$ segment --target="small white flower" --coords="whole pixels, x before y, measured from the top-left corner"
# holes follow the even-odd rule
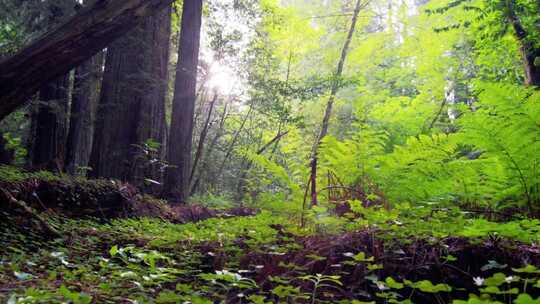
[[[354,254],[350,252],[347,252],[342,254],[346,257],[353,257],[354,255]]]
[[[475,285],[480,286],[482,286],[484,283],[484,278],[478,277],[474,277],[473,280]]]
[[[382,291],[388,290],[389,288],[382,282],[378,282],[380,281],[376,282],[377,288]]]
[[[57,258],[61,257],[65,255],[63,252],[52,252],[50,253],[51,257]]]
[[[508,283],[510,283],[514,281],[515,280],[515,276],[509,276],[505,278],[505,282]]]
[[[239,293],[238,292],[237,297],[242,298],[245,296],[243,293]]]

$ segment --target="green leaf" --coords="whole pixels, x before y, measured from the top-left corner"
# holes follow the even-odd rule
[[[520,268],[512,268],[513,271],[519,273],[527,273],[531,274],[531,273],[535,274],[539,274],[540,273],[540,269],[539,269],[533,265],[531,265],[529,264],[524,267]]]
[[[507,276],[505,274],[501,273],[495,273],[493,276],[486,279],[485,278],[484,285],[489,286],[499,286],[506,282],[506,280]]]
[[[410,287],[417,289],[418,289],[423,292],[431,293],[446,292],[450,292],[452,289],[449,285],[445,284],[439,284],[433,285],[431,281],[425,280],[421,280],[423,281],[415,282],[411,284],[410,283]]]
[[[387,277],[385,281],[387,286],[394,289],[400,289],[404,288],[404,284],[402,283],[397,282],[391,277]]]
[[[520,294],[514,302],[516,304],[540,304],[540,298],[534,299],[529,295],[527,294]]]
[[[166,290],[168,291],[163,291],[159,293],[158,297],[156,299],[156,303],[162,304],[166,304],[170,303],[172,304],[176,303],[180,303],[182,299],[181,297],[172,291]]]
[[[118,253],[119,252],[118,247],[119,246],[115,245],[114,246],[113,245],[109,251],[109,253],[111,256],[112,257],[116,256]]]
[[[363,252],[359,252],[359,253],[355,255],[352,257],[355,261],[360,262],[372,262],[374,261],[374,257],[371,257],[367,258],[365,253]]]

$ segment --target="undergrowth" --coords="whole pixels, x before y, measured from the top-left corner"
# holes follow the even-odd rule
[[[277,214],[263,212],[255,216],[223,219],[214,218],[199,222],[180,225],[156,219],[119,219],[104,223],[91,220],[55,219],[50,221],[62,232],[63,238],[48,240],[16,229],[8,222],[0,224],[3,231],[0,243],[3,250],[0,256],[0,301],[11,303],[415,303],[539,303],[533,297],[538,296],[540,285],[539,253],[540,220],[514,220],[503,224],[472,218],[456,209],[436,211],[405,206],[386,212],[377,207],[364,209],[354,205],[347,217],[334,221],[346,221],[346,229],[336,234],[329,233],[335,223],[320,216],[311,216],[305,229]]]

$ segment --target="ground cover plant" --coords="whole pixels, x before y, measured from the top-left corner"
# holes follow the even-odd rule
[[[19,229],[8,220],[2,222],[3,229],[0,286],[3,301],[10,303],[184,303],[213,303],[222,301],[228,303],[266,303],[281,302],[304,303],[533,303],[539,294],[540,270],[534,266],[539,263],[540,220],[512,220],[502,224],[472,217],[458,209],[433,212],[426,210],[411,211],[410,205],[384,212],[380,207],[364,208],[356,206],[347,216],[347,223],[340,223],[341,232],[321,233],[321,229],[333,230],[334,223],[319,220],[316,216],[309,217],[310,228],[303,228],[278,213],[263,211],[251,217],[212,218],[192,223],[176,224],[156,218],[132,218],[116,219],[105,222],[95,219],[49,218],[62,237],[53,239]]]

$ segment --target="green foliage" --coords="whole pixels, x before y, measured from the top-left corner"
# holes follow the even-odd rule
[[[356,251],[333,255],[323,251],[304,256],[305,264],[299,265],[289,258],[322,237],[318,233],[294,229],[290,220],[267,211],[256,216],[209,220],[179,225],[156,219],[118,219],[105,224],[89,220],[75,220],[61,219],[56,223],[64,236],[56,241],[40,240],[9,230],[0,237],[0,245],[7,249],[0,254],[0,285],[7,280],[21,282],[13,286],[2,300],[12,303],[91,303],[96,299],[113,302],[121,298],[142,303],[176,303],[180,302],[203,303],[241,299],[263,304],[290,301],[301,303],[322,303],[350,287],[343,282],[363,268],[364,283],[371,287],[377,299],[397,303],[412,303],[407,297],[419,294],[436,299],[458,290],[450,283],[400,277],[378,277],[388,266],[371,251]],[[351,217],[346,226],[352,233],[361,229],[377,236],[375,242],[383,241],[388,255],[410,242],[418,244],[425,242],[444,251],[445,246],[437,247],[448,236],[464,238],[476,243],[510,240],[531,244],[539,242],[540,221],[523,220],[502,224],[479,219],[467,219],[458,209],[434,212],[429,207],[413,208],[405,203],[389,211],[379,207],[364,208],[359,202],[353,204],[352,211],[361,217]],[[512,268],[490,260],[483,269],[487,275],[473,279],[478,289],[469,291],[480,295],[466,300],[472,303],[488,298],[492,302],[511,295],[522,301],[528,301],[527,292],[536,287],[540,273],[536,266],[526,264]],[[334,271],[313,274],[307,265],[338,263]],[[278,271],[276,276],[265,277],[265,285],[271,282],[270,289],[264,289],[258,276],[272,269]],[[450,265],[459,262],[459,258],[448,255],[440,257],[439,263]],[[328,237],[332,239],[343,237],[346,233]]]
[[[54,181],[59,180],[63,177],[56,175],[51,172],[47,171],[27,172],[19,168],[11,166],[0,165],[0,181],[9,182],[20,182],[25,180],[34,178],[35,179],[47,181]]]
[[[256,217],[218,218],[179,225],[159,219],[116,219],[103,223],[87,220],[56,219],[64,235],[59,241],[38,241],[12,230],[0,239],[0,286],[8,288],[9,294],[0,298],[11,303],[90,303],[94,302],[173,303],[411,303],[418,298],[427,303],[538,303],[539,265],[529,264],[540,240],[540,118],[540,90],[524,86],[523,56],[540,47],[538,1],[434,0],[423,3],[372,1],[363,6],[341,78],[332,78],[348,26],[352,1],[242,1],[207,3],[208,45],[218,66],[229,61],[245,83],[240,96],[229,96],[218,106],[223,118],[210,117],[209,144],[194,179],[201,178],[197,195],[191,199],[213,208],[226,209],[241,201],[262,210]],[[318,175],[315,181],[319,205],[310,206],[309,163],[331,85],[339,82],[329,129],[318,150]],[[30,30],[14,19],[0,20],[0,44],[3,55],[18,49]],[[150,140],[137,146],[139,166],[166,168],[158,143]],[[63,178],[44,171],[32,173],[0,165],[0,182],[14,183],[33,178],[55,180]],[[464,246],[478,246],[495,254],[475,266],[455,252]],[[26,154],[19,132],[4,134],[20,163]],[[241,16],[251,29],[242,32],[236,23],[224,28],[218,14]],[[454,273],[437,281],[428,276],[433,265]],[[499,260],[498,251],[527,253],[517,259]],[[388,273],[409,265],[411,272]],[[469,281],[453,282],[453,276],[463,275]],[[174,15],[174,31],[178,32],[178,15]],[[149,185],[161,184],[159,180],[145,179]],[[209,94],[202,85],[201,96]]]
[[[540,201],[540,194],[538,190],[540,172],[538,167],[539,159],[540,143],[538,136],[540,117],[540,95],[535,91],[521,88],[511,85],[504,85],[489,83],[479,86],[479,111],[467,114],[462,121],[464,135],[467,142],[482,150],[485,154],[482,158],[495,160],[504,170],[497,177],[506,190],[502,191],[498,203],[503,206],[516,207],[526,207],[531,211],[537,208]]]
[[[14,151],[14,158],[15,156],[14,162],[17,166],[18,165],[24,164],[27,154],[27,151],[23,144],[22,139],[19,137],[15,137],[10,133],[8,132],[3,134],[4,138],[7,142],[6,148],[9,150]]]

